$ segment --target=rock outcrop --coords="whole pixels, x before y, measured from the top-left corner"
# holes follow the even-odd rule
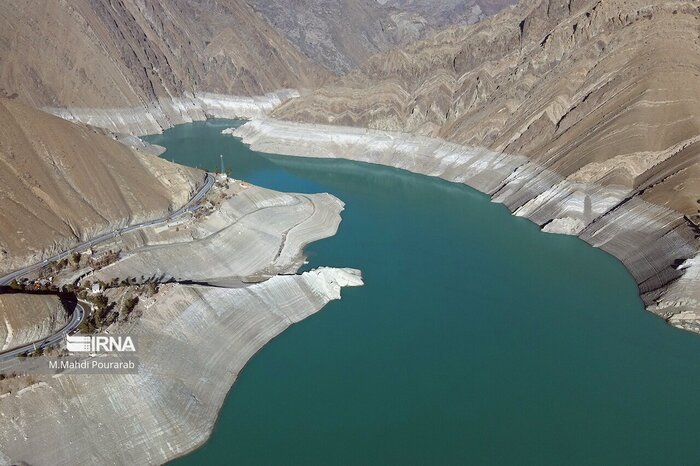
[[[72,0],[61,2],[25,2],[12,0],[4,4],[0,16],[0,96],[11,96],[60,116],[121,132],[136,134],[155,133],[176,124],[203,119],[207,116],[252,118],[260,116],[296,93],[320,86],[336,72],[344,72],[357,66],[374,53],[410,43],[443,24],[480,19],[484,14],[473,15],[469,9],[457,15],[451,0],[433,4],[433,12],[446,12],[440,20],[433,20],[421,6],[382,6],[374,0],[281,2],[246,0],[200,2],[181,0],[167,2],[122,0],[107,3]],[[479,1],[490,6],[485,11],[494,12],[511,0]]]
[[[211,432],[224,399],[247,361],[266,343],[293,324],[320,310],[327,302],[340,298],[343,287],[363,285],[359,270],[323,267],[294,276],[303,261],[303,247],[309,242],[336,234],[344,204],[329,194],[306,195],[281,193],[221,178],[205,202],[207,211],[164,225],[151,226],[123,235],[98,248],[121,248],[124,258],[86,278],[91,279],[153,278],[175,282],[160,284],[157,293],[142,298],[129,320],[119,319],[108,327],[109,334],[136,336],[139,370],[134,374],[76,374],[68,370],[57,376],[34,375],[32,384],[19,390],[0,395],[0,464],[162,464],[205,443]]]
[[[173,164],[157,157],[141,154],[83,125],[77,125],[23,105],[15,100],[0,99],[0,272],[7,272],[38,261],[43,257],[62,251],[79,242],[126,225],[164,216],[185,204],[204,181],[204,172]]]
[[[409,47],[374,56],[360,68],[306,96],[288,102],[273,113],[274,118],[409,132],[438,137],[469,146],[482,146],[509,153],[520,153],[549,163],[566,175],[593,161],[598,162],[629,153],[665,150],[696,135],[697,116],[692,112],[698,86],[695,72],[700,54],[697,39],[697,2],[607,1],[582,0],[567,2],[528,0],[476,25],[447,29]],[[570,145],[566,145],[586,135],[588,141],[598,140],[594,156],[586,147],[571,147],[579,164],[554,163]],[[651,145],[650,130],[659,132],[666,127],[675,129]],[[627,133],[617,141],[597,138],[624,129]],[[647,121],[651,126],[642,132],[634,123]]]
[[[326,79],[328,72],[311,61],[272,27],[243,0],[199,2],[180,0],[167,2],[122,0],[111,2],[91,2],[83,0],[71,0],[63,2],[26,2],[14,1],[4,2],[0,16],[0,95],[13,96],[32,106],[117,131],[142,134],[158,132],[163,128],[194,119],[203,119],[206,115],[252,117],[290,95],[281,89],[306,89],[316,87]]]
[[[411,43],[444,26],[454,24],[472,24],[516,1],[514,0],[364,0],[246,0],[277,30],[315,62],[336,74],[343,74],[357,67],[374,54]]]
[[[81,0],[70,0],[63,2],[4,2],[0,19],[0,86],[8,96],[14,94],[36,107],[103,108],[124,108],[155,104],[160,100],[207,92],[227,95],[256,96],[286,88],[313,88],[326,76],[323,69],[313,64],[242,0],[197,2],[182,0],[166,2],[121,0],[109,2],[92,2]]]
[[[57,296],[45,295],[13,294],[0,294],[0,351],[22,346],[50,335],[64,327],[68,322],[66,310]]]
[[[263,345],[293,324],[318,311],[330,300],[340,298],[340,286],[357,286],[362,283],[357,271],[342,269],[318,269],[301,275],[279,276],[258,284],[236,289],[178,285],[163,285],[155,301],[129,333],[138,337],[139,370],[137,374],[73,375],[66,373],[40,381],[16,393],[0,396],[0,463],[69,465],[82,464],[161,464],[202,444],[209,437],[227,393],[246,363]]]
[[[496,13],[508,6],[516,4],[516,0],[442,0],[438,2],[431,0],[375,0],[379,3],[398,10],[417,14],[423,17],[429,24],[439,27],[462,24],[472,24]]]
[[[518,215],[529,217],[546,231],[574,234],[620,258],[634,275],[649,309],[669,318],[695,301],[677,294],[692,289],[680,279],[671,294],[667,286],[694,266],[683,263],[697,255],[700,232],[700,114],[697,103],[700,99],[700,10],[696,1],[602,0],[528,0],[476,25],[448,29],[412,46],[370,58],[362,67],[310,94],[288,102],[272,113],[275,118],[300,122],[353,126],[400,132],[369,136],[372,155],[363,156],[340,141],[351,131],[319,129],[320,137],[334,141],[313,149],[317,152],[368,159],[464,182],[488,193]],[[257,148],[289,144],[289,128],[278,138],[262,126],[243,128],[239,132]],[[420,141],[406,133],[430,137]],[[293,136],[308,151],[308,142]],[[384,148],[376,148],[377,141],[384,141]],[[297,149],[284,147],[285,154]]]
[[[587,242],[616,256],[627,266],[637,281],[643,298],[651,310],[668,319],[673,315],[687,310],[688,305],[700,313],[697,279],[693,274],[674,283],[690,265],[700,246],[700,230],[677,210],[653,202],[629,187],[568,179],[524,156],[497,152],[486,148],[468,147],[434,138],[403,133],[326,125],[305,124],[272,120],[254,120],[232,131],[224,131],[241,138],[256,151],[297,156],[335,157],[386,165],[469,185],[492,196],[494,201],[503,203],[517,215],[526,217],[543,227],[545,231],[578,235]],[[689,328],[699,322],[688,322],[692,314],[685,312],[684,327]],[[689,264],[683,265],[685,259],[690,259]],[[672,292],[667,287],[673,283]]]

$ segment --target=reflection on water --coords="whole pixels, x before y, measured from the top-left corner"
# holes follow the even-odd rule
[[[204,447],[176,462],[185,464],[693,464],[700,458],[700,403],[696,402],[700,378],[700,337],[673,329],[643,309],[633,280],[618,261],[572,237],[542,234],[534,224],[511,216],[506,209],[469,188],[384,167],[339,160],[320,160],[261,155],[219,131],[240,122],[215,120],[176,127],[148,140],[169,148],[163,157],[194,166],[218,167],[220,153],[236,178],[283,191],[333,193],[347,204],[338,235],[307,247],[311,267],[324,265],[362,268],[366,286],[344,291],[344,298],[282,334],[251,360],[226,400],[212,438]]]

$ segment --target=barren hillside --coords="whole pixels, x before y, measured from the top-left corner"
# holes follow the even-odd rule
[[[698,224],[698,193],[691,193],[688,184],[698,189],[696,169],[688,168],[699,160],[700,114],[697,110],[700,96],[700,14],[696,1],[657,2],[647,0],[563,2],[540,0],[522,3],[515,11],[508,11],[472,27],[450,29],[412,47],[375,57],[336,85],[324,87],[311,95],[294,100],[275,111],[276,118],[404,131],[439,137],[469,146],[486,147],[499,152],[524,155],[566,177],[585,182],[598,182],[642,189],[654,186],[644,197],[677,209]],[[666,198],[659,192],[668,190]]]
[[[272,114],[280,120],[333,125],[314,129],[276,122],[253,122],[237,132],[258,150],[338,156],[383,163],[470,184],[550,232],[574,234],[618,257],[631,271],[649,308],[677,325],[700,332],[698,251],[700,247],[700,6],[696,1],[606,0],[528,0],[476,25],[448,29],[412,46],[372,57],[359,69],[309,95],[287,102]],[[348,126],[390,131],[358,131]]]
[[[6,350],[39,340],[57,331],[66,325],[68,319],[66,311],[59,297],[53,295],[11,294],[0,294],[0,350]]]
[[[173,164],[157,157],[140,154],[87,127],[70,123],[12,100],[0,98],[0,271],[8,271],[37,259],[46,251],[59,251],[78,241],[112,229],[116,226],[164,216],[167,212],[183,205],[204,179],[201,171]]]
[[[123,0],[108,2],[81,0],[61,2],[29,2],[9,0],[0,11],[0,88],[8,95],[15,94],[35,107],[132,107],[189,93],[206,92],[235,95],[260,95],[282,88],[309,88],[321,83],[327,73],[322,68],[313,64],[242,0],[196,2],[180,0],[166,2]]]
[[[345,73],[361,64],[373,54],[414,42],[442,27],[453,24],[471,24],[493,14],[508,5],[516,3],[516,0],[372,0],[246,0],[274,27],[314,61],[337,74]]]

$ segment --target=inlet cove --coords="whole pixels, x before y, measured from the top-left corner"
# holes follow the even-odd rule
[[[338,235],[308,246],[306,271],[325,264],[361,269],[366,286],[345,291],[342,298],[275,338],[248,363],[229,394],[209,443],[171,464],[184,465],[215,464],[261,465],[280,464],[400,464],[692,464],[700,458],[700,403],[696,400],[700,377],[700,337],[673,328],[644,309],[635,282],[619,261],[573,237],[543,233],[532,222],[511,216],[507,209],[468,187],[394,169],[355,162],[278,156],[255,152],[221,131],[244,123],[232,120],[213,120],[177,126],[145,140],[168,148],[162,158],[207,170],[226,169],[234,178],[276,190],[303,193],[329,193],[346,202]]]

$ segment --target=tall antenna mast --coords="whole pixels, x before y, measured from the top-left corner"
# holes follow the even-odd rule
[[[224,168],[223,154],[220,154],[221,171],[221,174],[223,174],[225,173]]]

